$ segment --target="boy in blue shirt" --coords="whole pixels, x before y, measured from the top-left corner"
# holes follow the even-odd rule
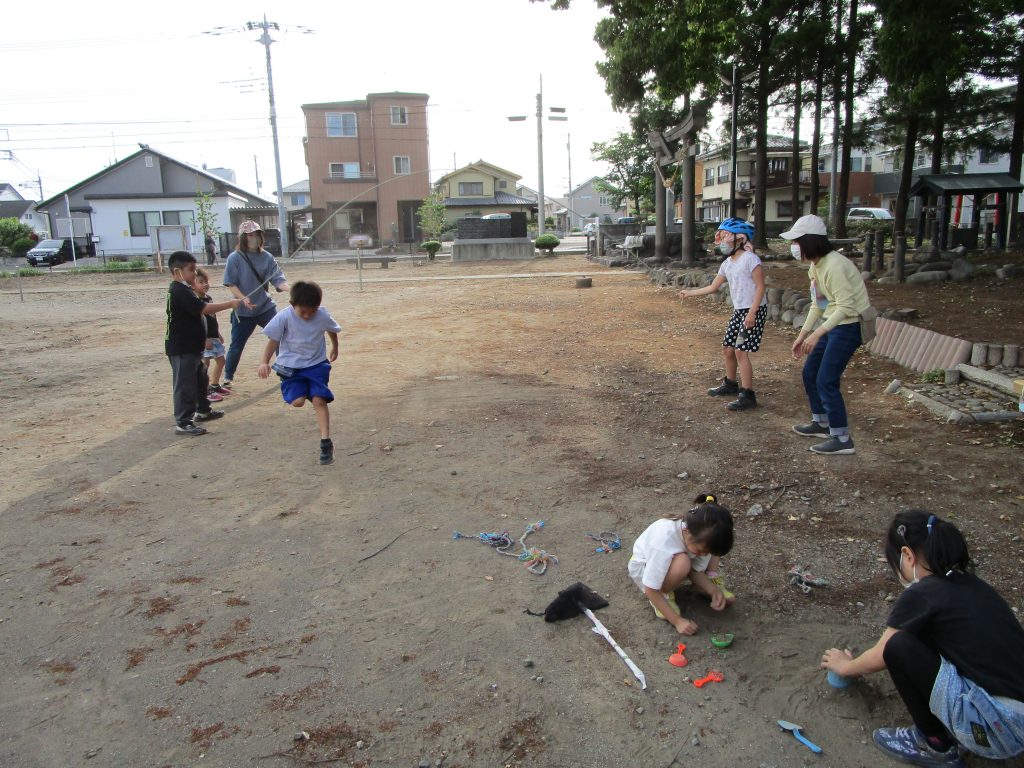
[[[290,288],[290,307],[276,314],[263,330],[268,339],[257,371],[259,378],[268,379],[271,370],[270,359],[277,354],[273,369],[281,379],[281,390],[284,401],[296,407],[302,407],[308,399],[312,401],[320,432],[320,465],[333,463],[333,445],[330,435],[330,423],[328,405],[335,398],[328,386],[331,364],[338,357],[338,333],[341,329],[327,310],[321,306],[322,289],[313,281],[298,281]],[[332,343],[328,353],[324,337],[325,332]]]

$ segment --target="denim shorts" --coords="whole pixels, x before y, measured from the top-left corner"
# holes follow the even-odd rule
[[[956,667],[943,657],[932,691],[929,703],[931,711],[954,735],[959,743],[967,750],[982,757],[997,760],[1008,759],[1024,752],[1024,704],[999,697],[992,697],[985,690],[960,675]]]
[[[211,359],[225,356],[225,348],[223,343],[218,339],[209,339],[212,343],[212,347],[204,350],[202,357],[205,359]]]

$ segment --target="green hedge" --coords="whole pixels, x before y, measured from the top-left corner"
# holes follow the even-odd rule
[[[547,251],[550,255],[556,247],[561,243],[558,237],[552,234],[545,233],[534,240],[535,249]]]

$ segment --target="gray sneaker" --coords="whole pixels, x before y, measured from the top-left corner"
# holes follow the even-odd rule
[[[175,433],[179,435],[199,436],[207,433],[207,431],[204,427],[198,426],[190,422],[176,425],[175,429]]]
[[[225,412],[221,410],[214,410],[212,409],[205,412],[197,412],[194,417],[195,421],[210,421],[222,418],[225,414]]]
[[[916,726],[877,729],[873,733],[873,742],[878,749],[894,759],[910,764],[932,768],[964,768],[965,764],[960,757],[958,746],[954,744],[944,752],[937,751],[930,746],[924,736]]]
[[[851,438],[844,442],[840,441],[838,437],[833,437],[824,442],[809,447],[811,451],[819,454],[838,455],[855,454],[854,442]]]
[[[791,430],[800,435],[808,437],[829,437],[829,427],[823,425],[813,421],[807,424],[794,425]]]

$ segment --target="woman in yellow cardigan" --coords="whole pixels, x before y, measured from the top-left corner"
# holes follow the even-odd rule
[[[807,355],[803,370],[803,381],[811,412],[811,422],[794,426],[793,431],[803,436],[829,438],[810,447],[812,452],[828,455],[855,454],[854,443],[850,434],[847,413],[841,391],[840,379],[855,350],[862,343],[860,316],[871,306],[863,279],[855,264],[835,250],[828,238],[825,223],[816,215],[806,215],[797,220],[790,230],[782,233],[780,237],[791,241],[791,252],[795,259],[810,262],[809,274],[811,301],[806,320],[792,348],[794,360]],[[823,322],[815,331],[814,327],[820,318]]]

